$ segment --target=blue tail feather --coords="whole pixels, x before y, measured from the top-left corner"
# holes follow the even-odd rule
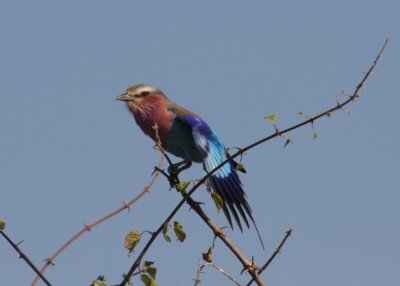
[[[248,228],[250,228],[248,218],[251,220],[255,228],[263,248],[264,250],[264,245],[258,229],[253,217],[251,208],[246,199],[246,195],[243,189],[238,175],[236,171],[231,163],[226,163],[230,167],[229,171],[230,171],[228,175],[224,177],[217,173],[213,175],[209,178],[209,183],[211,188],[220,195],[224,202],[222,208],[225,215],[231,228],[233,229],[233,227],[231,215],[232,215],[241,232],[243,232],[242,224],[239,215],[245,223]]]
[[[214,175],[210,177],[211,185],[212,189],[220,195],[224,202],[223,209],[225,215],[231,227],[233,228],[231,216],[232,215],[240,230],[243,231],[241,221],[239,217],[239,213],[248,228],[249,224],[247,217],[253,220],[252,216],[252,212],[249,205],[247,201],[239,179],[237,174],[235,170],[231,170],[231,173],[226,177],[221,177]]]

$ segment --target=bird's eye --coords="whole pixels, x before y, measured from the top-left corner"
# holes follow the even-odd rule
[[[141,94],[142,97],[148,96],[150,93],[149,91],[143,91]]]

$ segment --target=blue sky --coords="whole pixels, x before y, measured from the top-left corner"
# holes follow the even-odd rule
[[[266,247],[263,252],[253,229],[227,233],[244,253],[261,264],[270,256],[288,228],[293,228],[293,236],[263,277],[269,285],[388,285],[398,280],[400,195],[398,191],[399,179],[399,89],[398,80],[400,63],[398,1],[188,1],[0,1],[0,217],[7,222],[6,233],[16,241],[23,241],[22,248],[38,265],[84,225],[118,207],[139,193],[147,183],[160,155],[152,149],[153,143],[142,134],[123,105],[113,99],[131,85],[142,82],[155,84],[175,101],[201,115],[216,130],[227,146],[242,147],[273,132],[273,128],[262,118],[269,114],[278,114],[278,127],[283,128],[300,121],[299,111],[312,115],[334,105],[336,94],[351,92],[367,70],[386,37],[390,39],[388,48],[357,102],[350,106],[351,116],[341,111],[314,124],[319,137],[313,141],[310,125],[291,134],[294,143],[283,149],[284,140],[274,140],[249,152],[243,160],[249,173],[241,177]],[[175,191],[168,191],[168,183],[162,178],[149,193],[131,209],[86,234],[63,254],[45,275],[55,285],[88,285],[98,274],[104,274],[110,284],[117,284],[132,262],[123,246],[124,235],[133,229],[155,230],[181,198]],[[155,261],[160,285],[192,285],[198,260],[211,244],[212,234],[197,216],[184,206],[175,218],[183,223],[188,236],[186,242],[166,244],[160,237],[145,258]],[[0,285],[29,285],[35,276],[5,241],[0,241]],[[240,274],[240,265],[221,243],[216,243],[215,262],[245,284],[250,277]],[[205,210],[221,227],[227,223],[222,214],[218,214],[203,187],[193,198],[206,203]],[[208,267],[202,277],[202,285],[233,285],[225,278]],[[195,165],[181,177],[194,180],[202,175],[201,166]]]

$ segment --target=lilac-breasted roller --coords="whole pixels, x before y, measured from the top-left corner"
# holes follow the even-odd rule
[[[183,158],[183,161],[174,165],[179,171],[190,167],[192,162],[202,163],[205,172],[209,172],[225,160],[229,156],[224,145],[213,129],[198,115],[180,106],[171,100],[159,89],[150,85],[138,84],[127,89],[125,93],[115,98],[121,101],[125,101],[128,108],[134,117],[136,122],[145,134],[151,138],[156,142],[160,139],[162,148],[168,152],[178,157]],[[257,229],[252,215],[252,211],[246,199],[246,196],[236,170],[237,163],[233,160],[224,165],[209,178],[207,182],[208,186],[214,191],[219,194],[223,201],[222,209],[231,227],[232,223],[231,214],[242,232],[242,227],[238,213],[241,217],[248,228],[249,226],[248,217]],[[158,138],[153,127],[157,124]]]

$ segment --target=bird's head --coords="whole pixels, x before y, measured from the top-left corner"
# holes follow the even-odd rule
[[[162,91],[155,87],[150,85],[143,84],[140,84],[129,87],[123,94],[116,97],[116,100],[125,101],[129,110],[135,113],[144,111],[150,107],[164,101],[166,97],[165,96]]]

